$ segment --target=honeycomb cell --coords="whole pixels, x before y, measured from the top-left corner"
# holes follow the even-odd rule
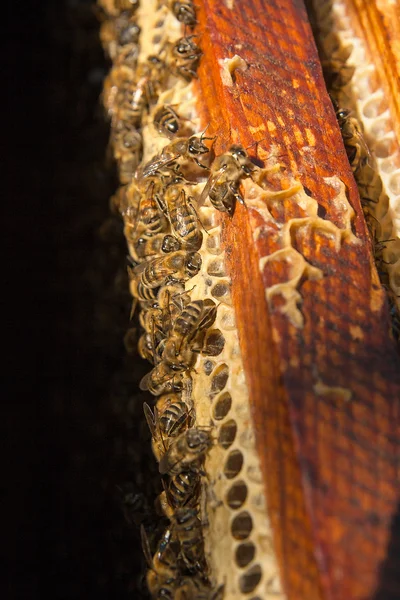
[[[240,472],[243,466],[243,454],[238,450],[232,450],[229,454],[225,463],[224,468],[224,474],[227,479],[232,479],[237,476]]]
[[[214,329],[207,332],[203,348],[202,353],[209,356],[218,356],[223,351],[225,344],[225,338],[219,329]]]
[[[400,194],[400,173],[398,172],[391,176],[389,183],[390,190],[395,194]]]
[[[227,309],[226,312],[221,315],[221,328],[226,331],[230,331],[235,329],[236,328],[236,324],[234,315],[233,310]]]
[[[235,439],[237,431],[237,423],[232,419],[224,423],[220,428],[218,438],[218,444],[225,449],[229,448],[231,446]]]
[[[207,271],[208,275],[216,277],[222,277],[226,275],[225,269],[224,262],[221,258],[219,258],[210,262],[207,267]]]
[[[370,133],[375,139],[379,139],[383,137],[388,133],[391,131],[391,124],[389,120],[390,119],[382,118],[372,123],[372,125],[370,129]]]
[[[236,549],[235,556],[235,560],[237,565],[241,568],[246,567],[249,563],[253,561],[256,553],[256,548],[253,542],[245,542],[238,545]]]
[[[224,389],[228,380],[229,376],[229,367],[225,364],[220,364],[214,371],[211,376],[212,380],[211,385],[210,396],[213,397],[218,393]]]
[[[208,251],[212,254],[217,255],[221,253],[222,251],[220,237],[221,236],[217,233],[208,236],[206,242],[206,247]]]
[[[224,418],[229,412],[231,408],[232,403],[232,399],[231,395],[227,392],[219,396],[216,401],[213,411],[213,418],[216,420],[220,420]]]
[[[211,295],[216,299],[222,302],[229,304],[231,303],[230,285],[228,281],[224,281],[226,282],[221,282],[216,284],[211,290]]]
[[[251,516],[247,511],[243,511],[236,516],[233,520],[231,524],[231,532],[233,537],[238,540],[244,540],[248,538],[253,528],[253,522]]]
[[[364,106],[362,111],[364,116],[369,119],[374,119],[383,113],[386,109],[386,105],[381,94],[379,94],[367,102]]]
[[[242,507],[245,502],[247,498],[248,493],[248,489],[244,481],[235,482],[229,490],[227,494],[226,500],[228,505],[231,509],[236,510]]]
[[[203,367],[204,373],[208,376],[210,375],[214,367],[214,362],[210,360],[206,360],[204,363]]]
[[[262,571],[260,565],[254,565],[245,573],[240,577],[239,582],[239,586],[242,593],[249,593],[253,592],[260,582],[262,575]]]
[[[382,140],[375,145],[374,151],[377,158],[387,158],[395,152],[396,146],[395,140],[392,137],[388,138]]]

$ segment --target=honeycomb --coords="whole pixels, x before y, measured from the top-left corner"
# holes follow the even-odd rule
[[[216,591],[223,588],[223,597],[228,600],[245,597],[252,600],[284,599],[273,545],[272,532],[268,517],[264,487],[251,419],[248,392],[244,375],[230,290],[231,282],[226,272],[217,212],[208,199],[202,206],[197,205],[196,210],[203,229],[203,241],[199,253],[203,262],[200,272],[186,282],[185,287],[192,301],[210,299],[218,304],[216,319],[206,333],[202,350],[198,355],[191,374],[192,381],[189,402],[193,406],[197,427],[212,432],[213,444],[206,457],[199,501],[206,557],[210,572],[206,573]],[[160,93],[157,103],[142,120],[142,165],[161,152],[170,140],[159,135],[153,124],[154,113],[164,104],[176,106],[183,121],[187,120],[194,132],[201,129],[195,109],[195,98],[192,85],[174,77],[165,90]],[[138,6],[136,20],[141,30],[138,63],[149,55],[157,55],[167,42],[177,40],[183,33],[181,26],[166,6],[151,0]],[[206,180],[205,176],[197,186],[191,187],[191,195],[199,197]],[[134,257],[134,250],[130,242],[130,226],[126,222],[125,231],[130,252]],[[244,68],[238,57],[236,68]]]
[[[344,80],[338,91],[341,105],[352,110],[363,126],[363,134],[372,155],[370,160],[357,178],[361,199],[365,196],[373,200],[367,204],[367,212],[373,216],[368,222],[373,231],[371,236],[377,239],[374,252],[378,268],[381,273],[381,279],[400,310],[400,148],[395,136],[392,118],[376,66],[364,42],[358,34],[356,16],[350,16],[349,9],[343,0],[310,0],[317,20],[317,38],[324,55],[337,57],[343,65],[341,69],[348,69],[351,75]]]

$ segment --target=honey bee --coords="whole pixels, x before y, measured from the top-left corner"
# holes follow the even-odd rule
[[[114,158],[118,161],[119,176],[121,183],[125,184],[130,182],[141,158],[142,146],[142,135],[133,127],[128,127],[120,121],[113,127],[112,141],[114,148]]]
[[[169,446],[168,449],[161,458],[159,465],[159,472],[163,475],[167,474],[175,475],[187,470],[192,470],[195,472],[200,472],[200,463],[206,453],[212,445],[212,438],[210,432],[196,428],[190,428],[178,436]]]
[[[219,156],[214,161],[211,167],[211,175],[206,184],[202,192],[199,202],[201,205],[209,195],[211,202],[216,209],[223,212],[233,213],[236,200],[243,204],[245,203],[239,192],[239,187],[241,179],[251,176],[255,168],[246,151],[241,145],[232,145],[227,153]]]
[[[117,42],[121,46],[133,44],[137,45],[139,41],[139,38],[141,30],[139,26],[131,17],[127,12],[122,12],[114,21],[114,25],[116,33]]]
[[[121,100],[116,104],[115,111],[117,119],[126,121],[137,127],[140,126],[143,113],[153,104],[157,101],[161,84],[163,63],[157,56],[149,56],[145,62],[140,64],[136,69],[134,86],[124,90],[121,94]]]
[[[153,449],[156,459],[159,461],[168,448],[170,442],[169,438],[176,437],[192,424],[193,419],[193,415],[184,402],[180,401],[176,401],[169,404],[163,411],[159,413],[157,407],[154,408],[154,415],[148,404],[144,402],[144,413],[154,442]]]
[[[180,343],[182,342],[174,337],[170,337],[165,341],[161,359],[174,371],[185,371],[190,369],[194,365],[195,359],[195,355],[189,345]]]
[[[179,132],[180,126],[180,120],[178,114],[173,110],[172,106],[168,105],[164,105],[158,109],[154,115],[153,122],[156,129],[160,134],[171,139]]]
[[[193,198],[187,197],[183,184],[174,182],[166,188],[162,199],[166,207],[166,214],[174,234],[186,250],[197,251],[201,246],[203,237],[198,225],[198,218],[192,206]]]
[[[198,497],[200,481],[198,476],[195,472],[188,470],[172,476],[167,487],[164,483],[166,496],[170,505],[174,508],[184,507],[188,505],[192,502],[196,502]]]
[[[195,7],[192,0],[169,0],[168,3],[169,8],[173,13],[177,20],[185,25],[192,27],[197,24],[196,17],[196,12]]]
[[[202,54],[201,50],[193,40],[193,38],[197,36],[192,35],[190,36],[181,38],[171,47],[169,47],[166,62],[167,66],[173,75],[178,77],[182,77],[185,81],[190,82],[196,75],[196,71]]]
[[[144,286],[150,288],[157,288],[165,284],[169,281],[184,281],[196,275],[200,269],[201,265],[201,256],[196,252],[194,253],[181,250],[169,254],[165,256],[153,259],[150,261],[142,263],[135,268],[135,272],[139,277],[138,281]]]
[[[217,306],[213,300],[209,299],[203,300],[196,300],[187,304],[180,314],[175,320],[172,330],[172,335],[180,341],[184,340],[188,343],[201,331],[207,329],[212,325],[216,318]]]
[[[137,277],[132,268],[128,266],[127,268],[128,272],[128,276],[130,280],[130,290],[132,295],[137,299],[147,303],[151,306],[157,306],[157,290],[147,287],[137,280]],[[133,313],[130,314],[133,316]]]
[[[167,223],[166,219],[160,210],[158,202],[156,200],[155,189],[155,185],[152,180],[147,187],[145,193],[142,193],[139,202],[137,212],[134,218],[130,218],[131,214],[124,215],[127,226],[125,232],[127,239],[135,245],[142,235],[151,237],[161,233],[166,232],[167,227]]]
[[[174,600],[174,591],[177,586],[178,567],[177,562],[179,546],[175,536],[170,529],[166,529],[159,543],[154,557],[152,557],[149,542],[144,528],[142,524],[141,529],[142,548],[149,567],[146,578],[149,591],[154,597]]]
[[[362,133],[362,131],[358,120],[350,116],[351,111],[346,109],[338,108],[336,110],[336,117],[338,121],[349,162],[354,173],[368,162],[370,154]]]
[[[134,248],[136,255],[139,260],[142,260],[149,257],[162,255],[177,251],[181,249],[181,244],[174,236],[167,234],[161,233],[150,237],[145,235],[138,238],[134,244]]]
[[[144,391],[148,391],[154,395],[157,396],[167,393],[174,393],[182,391],[183,388],[185,373],[176,373],[167,365],[164,362],[160,362],[147,374],[143,377],[139,384],[140,389]]]
[[[187,161],[194,161],[200,167],[204,169],[208,168],[196,158],[209,152],[209,148],[204,144],[204,140],[211,140],[215,138],[204,137],[204,131],[199,137],[195,135],[188,138],[178,138],[166,146],[163,150],[161,154],[156,156],[147,163],[140,174],[144,178],[153,176],[161,171],[165,167],[171,165],[181,158]]]
[[[123,104],[124,100],[135,88],[135,71],[124,64],[123,65],[113,66],[104,81],[103,87],[102,98],[103,104],[109,117],[115,118],[115,114],[118,107]]]
[[[149,333],[145,332],[140,337],[138,343],[138,351],[140,355],[143,359],[147,360],[152,363],[154,359],[154,351],[152,343],[152,337]]]
[[[200,572],[204,571],[206,566],[204,552],[204,543],[202,533],[202,525],[197,509],[184,507],[175,509],[172,519],[173,530],[176,534],[180,544],[180,549],[181,555],[188,569]]]

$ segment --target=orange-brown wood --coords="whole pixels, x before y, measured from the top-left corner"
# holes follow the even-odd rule
[[[325,86],[307,15],[301,0],[247,0],[197,0],[201,45],[204,52],[199,70],[198,107],[204,123],[216,137],[216,153],[226,151],[232,141],[240,141],[249,150],[254,159],[272,151],[295,174],[319,204],[319,214],[339,224],[342,216],[333,203],[332,189],[323,178],[337,175],[346,185],[348,199],[356,213],[351,226],[360,243],[343,243],[338,253],[331,240],[313,230],[306,236],[293,232],[293,243],[310,264],[322,269],[324,276],[320,281],[305,280],[300,287],[304,328],[295,328],[276,306],[268,307],[264,288],[280,281],[279,269],[273,266],[260,272],[259,259],[278,249],[275,233],[254,208],[238,206],[232,219],[222,215],[223,234],[241,345],[274,534],[284,587],[290,600],[371,599],[391,583],[382,576],[390,540],[390,529],[400,498],[398,482],[399,458],[398,422],[400,391],[400,360],[389,332],[387,305],[371,258],[370,245],[356,188]],[[220,60],[239,54],[249,67],[235,72],[233,86],[222,85]],[[274,209],[278,225],[299,214],[299,208],[288,199]],[[351,398],[346,400],[336,391],[317,394],[318,383],[350,390]]]

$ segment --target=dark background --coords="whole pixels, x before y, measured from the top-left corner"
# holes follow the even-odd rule
[[[144,364],[124,351],[123,336],[129,325],[130,298],[127,289],[125,249],[120,219],[110,217],[109,198],[116,186],[113,170],[105,159],[109,131],[99,99],[101,81],[107,67],[98,39],[98,22],[90,1],[81,0],[17,2],[7,6],[9,21],[3,28],[3,107],[2,197],[3,217],[3,339],[2,450],[3,465],[1,478],[2,598],[127,598],[147,597],[143,585],[144,566],[137,525],[143,521],[150,536],[155,528],[153,501],[157,487],[153,457],[138,450],[149,437],[142,419],[142,398],[137,391],[137,382],[144,373]],[[137,512],[124,515],[122,499],[127,490],[136,495]]]

